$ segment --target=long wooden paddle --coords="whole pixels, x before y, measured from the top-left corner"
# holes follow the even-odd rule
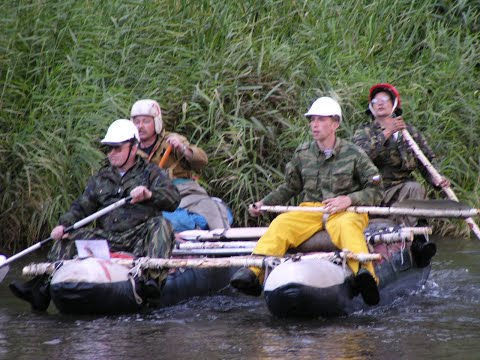
[[[85,225],[98,218],[127,203],[132,199],[130,195],[100,210],[68,227],[64,231],[64,233],[68,233]],[[49,242],[54,239],[52,237],[48,237],[48,238],[37,243],[18,253],[7,259],[2,262],[0,261],[0,269],[5,268],[9,264],[21,258],[30,253],[39,249]],[[0,282],[2,281],[8,271],[0,271]]]
[[[435,181],[440,182],[442,178],[441,176],[421,150],[418,145],[408,131],[406,129],[402,130],[402,134],[408,144],[419,160],[425,167],[430,174],[431,174]],[[465,220],[474,234],[475,234],[478,239],[480,239],[480,229],[471,217],[467,217]],[[451,188],[452,187],[444,187],[443,190],[446,194],[448,198],[454,201],[459,201],[457,197]]]

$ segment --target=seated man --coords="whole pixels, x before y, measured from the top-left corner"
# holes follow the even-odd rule
[[[428,171],[419,161],[402,135],[402,130],[407,129],[427,158],[434,163],[435,156],[422,135],[417,129],[403,120],[400,95],[397,89],[390,84],[385,83],[372,86],[369,93],[367,114],[371,116],[372,121],[364,125],[354,133],[353,142],[364,150],[378,168],[382,176],[385,188],[385,196],[382,203],[385,206],[390,206],[397,202],[405,200],[426,200],[426,192],[424,187],[415,180],[414,173],[417,169],[423,177],[436,188],[450,186],[449,181],[443,177],[439,183],[435,183]],[[421,265],[428,265],[436,250],[435,244],[425,242],[422,236],[417,236],[412,248],[425,253],[416,261]],[[407,226],[417,226],[418,219],[411,216],[393,216],[392,219],[399,224]],[[419,225],[425,225],[427,220],[421,219]]]
[[[210,229],[229,228],[231,223],[227,206],[218,199],[210,197],[205,189],[193,178],[194,172],[199,171],[207,165],[208,158],[205,152],[198,147],[189,143],[185,137],[176,133],[166,132],[163,125],[160,105],[155,100],[144,99],[136,102],[131,109],[131,120],[139,130],[140,142],[139,155],[160,166],[160,161],[164,162],[163,168],[167,171],[181,195],[181,201],[178,212],[174,214],[164,214],[174,223],[176,231],[187,230],[187,227],[202,228],[202,220],[194,216],[186,220],[190,220],[194,223],[190,225],[177,220],[187,212],[201,215]],[[172,150],[169,156],[166,152],[170,145]]]
[[[344,211],[351,205],[374,205],[380,203],[383,196],[382,181],[377,169],[363,151],[351,143],[336,136],[336,131],[340,125],[342,116],[339,104],[330,97],[321,97],[314,102],[309,111],[305,114],[309,121],[313,141],[302,144],[296,149],[292,159],[286,166],[285,182],[249,209],[251,215],[258,216],[260,207],[264,205],[277,205],[286,203],[294,196],[302,194],[304,201],[299,206],[325,206],[328,216],[320,212],[302,212],[296,211],[284,213],[275,218],[264,235],[260,239],[253,251],[254,255],[283,256],[289,248],[297,247],[317,232],[325,228],[329,234],[333,243],[340,249],[348,249],[355,253],[368,253],[364,232],[368,224],[368,215]],[[358,261],[348,260],[348,265],[355,276],[354,281],[364,300],[369,306],[379,303],[379,294],[373,264],[367,263],[361,266]],[[262,290],[261,284],[264,276],[263,270],[255,267],[241,269],[231,278],[231,285],[244,293],[259,296]]]
[[[138,257],[169,258],[174,244],[174,234],[171,225],[162,215],[162,210],[174,211],[180,202],[180,195],[166,175],[157,167],[137,155],[139,138],[137,129],[129,120],[121,119],[112,123],[101,143],[108,149],[108,162],[94,175],[90,178],[84,191],[71,206],[70,210],[59,218],[59,224],[51,231],[51,237],[56,240],[48,256],[51,261],[71,258],[76,254],[74,239],[108,239],[111,250],[129,252]],[[45,311],[50,301],[46,276],[38,276],[24,284],[15,282],[10,285],[12,292],[19,297],[30,302],[35,310]],[[71,233],[64,232],[67,227],[128,195],[132,197],[131,202],[108,213],[97,219],[95,228],[79,229]],[[154,291],[159,289],[166,276],[166,272],[155,279],[150,279],[147,285]]]

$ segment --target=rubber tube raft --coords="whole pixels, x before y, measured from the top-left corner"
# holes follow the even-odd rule
[[[277,317],[306,317],[311,318],[347,315],[359,310],[372,308],[364,303],[355,286],[352,273],[346,264],[323,260],[300,259],[299,261],[286,261],[273,269],[266,280],[264,286],[264,297],[269,311]],[[376,274],[379,279],[380,302],[377,306],[389,304],[400,297],[408,295],[422,288],[428,278],[432,266],[418,267],[411,252],[409,244],[388,244],[380,243],[374,246],[373,252],[382,254],[382,260],[375,265]],[[390,224],[386,224],[382,221],[369,226],[369,230],[374,230]],[[324,246],[331,246],[323,239]]]
[[[189,299],[195,296],[207,296],[227,287],[231,276],[235,269],[208,268],[196,269],[191,268],[183,269],[178,269],[168,275],[166,283],[162,289],[160,297],[144,300],[136,282],[129,274],[130,268],[112,261],[95,258],[88,258],[84,259],[66,262],[53,273],[50,284],[50,295],[55,306],[61,313],[70,314],[117,314],[138,312],[147,307],[154,306],[170,306]]]

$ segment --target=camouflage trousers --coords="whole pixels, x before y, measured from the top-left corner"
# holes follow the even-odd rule
[[[422,185],[417,182],[413,181],[408,181],[403,183],[393,186],[385,190],[385,196],[383,202],[385,206],[390,206],[397,202],[400,202],[406,200],[426,200],[426,193],[425,189]],[[396,215],[389,217],[398,224],[402,224],[406,226],[416,226],[418,218],[410,216],[400,215]]]
[[[136,257],[168,258],[172,251],[175,239],[172,226],[169,221],[161,217],[154,217],[145,222],[123,232],[112,232],[97,228],[91,228],[79,229],[71,233],[69,238],[60,241],[56,241],[48,255],[50,261],[73,258],[76,254],[76,249],[74,240],[87,240],[104,239],[108,241],[111,251],[120,251],[132,253]]]

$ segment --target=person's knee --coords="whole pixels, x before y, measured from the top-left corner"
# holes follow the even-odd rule
[[[406,183],[403,190],[407,194],[406,198],[411,199],[423,200],[426,196],[426,192],[424,187],[420,183],[411,181]]]

